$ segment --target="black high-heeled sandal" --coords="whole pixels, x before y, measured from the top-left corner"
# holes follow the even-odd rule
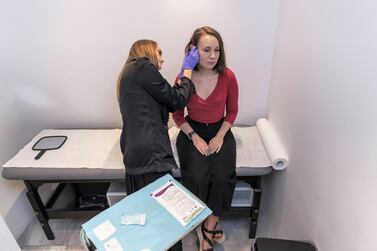
[[[204,227],[204,223],[203,222],[200,228],[200,234],[198,234],[199,242],[199,250],[202,251],[213,251],[213,241],[208,238],[205,233],[207,233],[213,236],[214,232],[215,231],[208,230],[208,229]],[[207,249],[203,249],[203,242],[205,241],[209,244],[211,248]]]

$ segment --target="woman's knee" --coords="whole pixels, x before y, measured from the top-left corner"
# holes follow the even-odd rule
[[[216,171],[211,174],[211,182],[218,185],[219,186],[225,186],[230,183],[234,183],[236,181],[237,177],[236,178],[235,167],[233,170],[233,168],[227,172],[226,172],[223,170]]]
[[[195,174],[194,172],[191,178],[193,183],[200,185],[198,186],[202,186],[208,184],[208,175],[204,175],[206,174],[196,172]]]

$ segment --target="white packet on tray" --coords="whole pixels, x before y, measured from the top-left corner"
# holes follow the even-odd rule
[[[121,217],[121,225],[145,225],[146,218],[146,214],[123,214]]]

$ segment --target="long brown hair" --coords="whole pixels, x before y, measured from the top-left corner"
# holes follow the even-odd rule
[[[217,72],[221,74],[225,72],[226,68],[226,60],[224,46],[223,41],[220,34],[213,28],[208,26],[204,26],[204,27],[197,28],[194,32],[190,40],[186,46],[185,49],[185,53],[187,53],[190,49],[190,45],[193,45],[197,47],[198,44],[201,37],[205,35],[211,35],[215,37],[218,40],[220,49],[220,55],[217,63],[214,68]],[[198,65],[197,65],[194,70],[198,71]]]
[[[158,68],[158,64],[157,51],[158,45],[155,41],[146,39],[142,39],[135,42],[134,42],[130,49],[128,57],[119,75],[117,83],[117,96],[119,101],[119,93],[120,85],[123,74],[124,71],[128,63],[129,63],[133,60],[143,57],[144,57],[148,58],[150,62]]]

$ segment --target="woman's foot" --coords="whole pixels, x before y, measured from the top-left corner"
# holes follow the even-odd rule
[[[213,234],[214,232],[205,227],[205,223],[203,223],[202,226],[202,231],[204,242],[203,240],[202,246],[202,250],[205,251],[212,251],[213,249]]]
[[[225,240],[225,235],[221,227],[220,226],[219,222],[217,222],[215,226],[213,237],[213,240],[218,243],[223,243]]]
[[[202,251],[213,251],[213,237],[214,231],[209,230],[205,225],[205,223],[204,223],[202,224],[201,224],[199,232],[198,230],[199,246],[200,244],[199,250]]]

